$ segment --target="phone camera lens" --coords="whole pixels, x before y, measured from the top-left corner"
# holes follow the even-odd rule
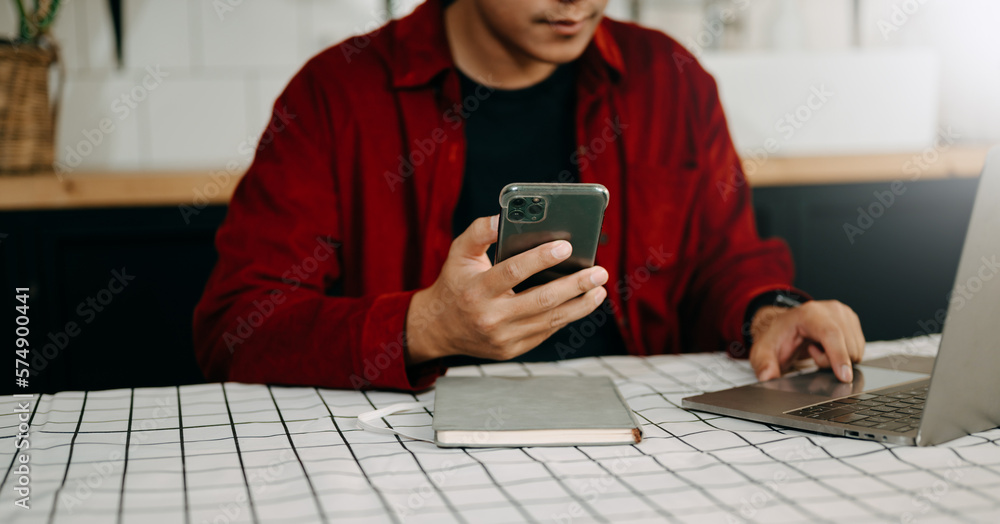
[[[520,220],[524,218],[524,214],[522,211],[518,210],[512,210],[508,215],[511,220]]]
[[[542,213],[543,209],[541,205],[537,204],[531,204],[527,209],[528,213],[534,215],[538,215]]]
[[[520,207],[524,205],[526,201],[522,198],[516,198],[511,201],[511,205],[515,207]]]

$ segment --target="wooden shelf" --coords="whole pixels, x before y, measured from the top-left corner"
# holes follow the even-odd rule
[[[974,178],[980,175],[990,146],[966,147],[950,148],[940,152],[861,155],[844,156],[772,158],[760,163],[756,171],[748,175],[749,184],[756,187],[891,182],[897,180],[908,181],[953,178]]]
[[[123,172],[119,173],[80,173],[59,177],[54,174],[27,176],[0,176],[0,210],[55,209],[101,207],[126,207],[225,204],[229,201],[238,181],[239,176],[211,175],[206,172]],[[921,153],[817,157],[771,158],[757,164],[747,177],[753,187],[869,183],[979,176],[989,147],[954,147],[939,153],[937,159],[922,166],[918,163]]]
[[[214,178],[207,172],[146,172],[112,174],[84,173],[60,176],[54,174],[0,177],[0,210],[52,209],[108,207],[176,206],[180,205],[199,206],[228,203],[240,177],[230,176],[227,182],[224,175]]]

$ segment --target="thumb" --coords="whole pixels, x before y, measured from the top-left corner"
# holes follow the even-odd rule
[[[751,356],[750,360],[754,371],[759,381],[765,381],[781,377],[781,372],[777,352],[771,347],[764,346],[760,344],[755,344],[751,351]]]
[[[484,255],[490,246],[497,241],[499,215],[494,215],[490,217],[483,217],[475,220],[460,236],[456,238],[452,245],[452,249],[454,253],[461,256],[476,257]]]

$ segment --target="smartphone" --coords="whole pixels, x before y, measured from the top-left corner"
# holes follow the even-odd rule
[[[602,184],[562,183],[514,183],[506,186],[501,192],[499,198],[501,208],[495,264],[543,244],[557,240],[568,240],[573,246],[572,256],[557,265],[534,275],[515,288],[516,292],[546,283],[594,265],[605,211],[609,202],[609,192]]]

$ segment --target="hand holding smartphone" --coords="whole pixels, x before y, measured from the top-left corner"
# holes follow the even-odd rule
[[[609,191],[601,184],[516,184],[508,184],[501,192],[499,199],[501,208],[495,264],[543,244],[557,240],[567,240],[572,246],[572,256],[557,265],[534,275],[515,288],[516,292],[546,283],[594,265],[605,210],[609,202]]]
[[[499,216],[479,218],[455,240],[440,273],[433,285],[414,294],[407,313],[406,328],[407,337],[406,362],[411,365],[442,357],[464,355],[495,360],[508,360],[534,348],[565,326],[592,313],[606,298],[607,271],[594,267],[604,213],[609,200],[607,189],[597,184],[510,184],[502,191],[500,199],[502,210]],[[493,243],[497,244],[495,262],[492,266],[484,256]],[[564,240],[571,245],[535,249],[554,240]]]

